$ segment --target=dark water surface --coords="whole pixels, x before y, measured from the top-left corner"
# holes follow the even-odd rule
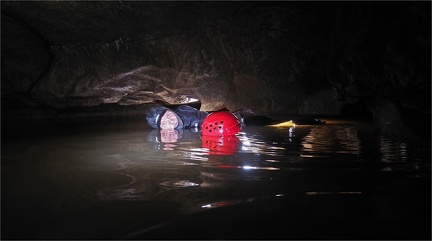
[[[1,162],[1,239],[427,239],[431,239],[431,206],[430,143],[414,141],[392,140],[381,135],[366,121],[326,120],[327,124],[315,126],[275,127],[271,126],[245,127],[237,137],[221,139],[202,139],[200,134],[185,130],[176,143],[162,143],[156,131],[140,120],[100,120],[88,121],[51,121],[2,123]]]

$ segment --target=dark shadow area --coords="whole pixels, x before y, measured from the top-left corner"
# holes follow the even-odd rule
[[[340,114],[341,118],[358,119],[367,119],[372,120],[373,116],[371,112],[366,105],[362,100],[360,100],[353,104],[349,104],[349,103],[345,105]]]

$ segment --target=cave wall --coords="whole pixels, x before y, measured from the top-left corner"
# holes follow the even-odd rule
[[[29,91],[32,98],[44,104],[57,108],[80,106],[92,106],[110,103],[116,103],[124,105],[150,103],[155,100],[161,100],[173,103],[189,97],[201,99],[203,110],[210,110],[224,106],[230,109],[250,108],[259,113],[278,112],[298,112],[298,106],[304,102],[309,91],[307,86],[301,84],[303,73],[308,71],[307,62],[317,50],[310,47],[304,40],[311,36],[316,39],[307,41],[323,48],[326,42],[318,43],[319,33],[302,35],[308,29],[316,29],[316,22],[311,21],[312,12],[302,12],[301,7],[288,3],[238,2],[141,3],[136,2],[112,3],[69,2],[61,3],[32,3],[35,12],[23,14],[18,11],[24,4],[3,2],[7,10],[1,10],[6,14],[22,16],[23,21],[35,20],[34,25],[55,28],[59,33],[55,35],[46,29],[41,33],[50,44],[49,51],[54,59],[49,69]],[[133,21],[134,15],[115,24],[126,26],[143,24],[142,26],[120,31],[121,27],[115,29],[101,30],[95,27],[103,27],[100,18],[101,12],[105,12],[114,24],[120,10],[134,12],[140,11],[145,16]],[[71,29],[58,15],[70,16],[69,25],[76,25],[90,18],[89,24],[94,28],[86,32],[89,26]],[[321,82],[320,86],[330,89],[330,85],[323,75],[317,76],[316,82]],[[105,41],[95,39],[100,32],[107,32],[104,36]],[[62,12],[46,18],[47,13],[54,10]],[[71,18],[71,13],[80,14]],[[311,70],[315,72],[323,70]]]
[[[96,106],[104,104],[136,105],[156,102],[181,103],[193,97],[202,101],[202,110],[213,110],[224,106],[231,110],[249,108],[260,114],[273,114],[338,115],[347,104],[365,103],[379,123],[397,122],[404,124],[408,119],[403,113],[430,120],[430,2],[138,2],[130,1],[84,2],[40,1],[34,2],[2,1],[2,110],[11,99],[29,106],[41,105],[59,109],[81,106]],[[394,106],[396,115],[383,115],[384,102]]]
[[[20,106],[32,106],[37,105],[27,93],[39,82],[41,77],[45,74],[49,67],[52,60],[51,56],[46,50],[46,43],[44,39],[32,32],[24,25],[14,19],[2,14],[1,17],[1,28],[2,32],[1,45],[1,89],[2,101],[8,98]],[[8,34],[3,34],[4,31]]]

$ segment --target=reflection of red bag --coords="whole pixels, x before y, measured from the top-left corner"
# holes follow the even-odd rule
[[[238,137],[234,135],[228,136],[204,136],[203,134],[202,139],[202,147],[205,148],[209,149],[209,153],[211,154],[218,155],[230,155],[235,153],[238,152],[238,148],[241,146],[241,142]]]

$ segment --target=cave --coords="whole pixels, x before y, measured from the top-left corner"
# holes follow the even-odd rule
[[[311,225],[319,230],[315,236],[298,223],[292,239],[332,238],[337,239],[430,238],[430,214],[426,207],[430,202],[430,161],[431,110],[431,1],[342,2],[266,1],[1,1],[1,85],[2,165],[2,209],[9,210],[2,219],[3,238],[78,239],[162,239],[178,232],[180,238],[203,239],[286,238],[283,224],[271,222],[270,217],[295,213],[303,225],[316,214],[323,216]],[[148,110],[154,106],[176,106],[184,104],[207,112],[248,110],[261,117],[286,121],[294,119],[330,119],[322,125],[291,126],[292,122],[285,122],[287,130],[271,129],[263,135],[264,142],[250,137],[253,147],[248,147],[245,139],[212,141],[222,150],[223,144],[238,151],[198,164],[194,151],[183,164],[172,156],[152,151],[185,151],[174,144],[162,145],[145,121]],[[126,194],[121,199],[93,205],[92,201],[125,193],[136,198],[143,189],[163,193],[155,199],[146,195],[146,209],[138,208],[143,200],[129,200]],[[219,184],[239,196],[238,200],[227,198],[220,193],[177,193],[180,188],[202,187],[203,183],[216,190]],[[165,157],[172,166],[151,163],[160,168],[150,174],[136,152],[151,159]],[[276,227],[275,236],[269,236],[248,217],[254,208],[265,211],[256,214],[267,228]],[[243,232],[237,236],[224,236],[212,229],[207,214],[216,219],[229,234],[235,234],[236,226]],[[365,121],[378,131],[332,126],[356,120]],[[193,204],[179,201],[193,197],[195,201],[211,199],[212,203],[198,204],[211,211],[196,214]],[[331,201],[343,202],[352,214],[361,217],[345,223],[346,213],[330,205]],[[284,185],[267,186],[271,180],[291,181],[290,177],[296,192],[280,194],[271,191],[287,191]],[[126,220],[126,211],[137,224],[119,229],[108,220]],[[166,231],[156,232],[177,212],[194,213],[186,218],[175,219]],[[346,231],[330,236],[331,225],[324,216],[329,214]],[[413,213],[420,214],[406,233],[401,221]],[[178,131],[188,145],[200,139],[187,131]],[[199,167],[200,179],[195,177],[196,170],[183,177],[179,168]],[[295,200],[266,202],[271,195],[285,198],[293,194]],[[356,202],[377,212],[363,214],[354,207]],[[186,231],[188,221],[202,228],[198,233]],[[416,209],[395,214],[389,211],[402,209],[404,203]],[[221,224],[230,211],[235,210],[231,224]],[[247,171],[272,172],[258,177],[248,176]],[[121,189],[132,176],[136,182],[134,187]],[[295,207],[278,212],[277,208],[292,202]],[[294,171],[289,177],[280,175],[273,170]],[[297,170],[315,174],[308,181]],[[369,231],[364,233],[356,229],[364,222]],[[415,201],[393,190],[413,194]],[[274,152],[275,159],[257,160]],[[261,196],[257,198],[248,185],[255,187]],[[214,207],[226,207],[222,213],[213,212]],[[255,228],[241,228],[242,221]],[[120,138],[112,135],[127,129]],[[81,223],[79,215],[91,217]],[[244,209],[236,209],[238,203],[245,203]],[[337,148],[322,140],[335,141]],[[325,163],[320,155],[331,155]],[[361,170],[371,175],[363,176],[355,170]],[[270,146],[279,142],[287,146],[282,147]],[[128,150],[129,158],[122,155],[122,150]],[[292,153],[283,152],[296,145]],[[34,215],[26,218],[26,209]],[[148,214],[148,222],[139,218]],[[241,168],[241,178],[234,175]],[[22,160],[31,156],[37,161]],[[247,146],[238,150],[239,142]],[[276,160],[280,156],[293,159]],[[330,172],[325,165],[334,165]],[[15,217],[13,210],[22,210]],[[25,225],[23,233],[16,230]],[[289,220],[291,225],[296,225],[296,220]],[[70,224],[70,230],[61,224]],[[18,190],[28,190],[22,195]],[[320,229],[320,221],[326,224]]]
[[[403,108],[415,113],[421,113],[430,121],[430,10],[428,2],[349,3],[335,2],[311,3],[299,2],[138,2],[134,1],[100,2],[58,2],[40,1],[34,2],[2,1],[2,115],[3,119],[28,118],[57,118],[60,112],[88,107],[107,110],[106,115],[130,114],[137,115],[136,110],[142,108],[143,115],[148,104],[157,103],[171,104],[186,103],[192,99],[200,101],[202,110],[211,111],[224,107],[232,111],[248,108],[259,114],[270,116],[277,114],[339,116],[359,100],[367,104],[378,124],[390,121],[395,123],[391,130],[410,128],[404,124]],[[391,120],[386,113],[388,104],[392,106]]]

